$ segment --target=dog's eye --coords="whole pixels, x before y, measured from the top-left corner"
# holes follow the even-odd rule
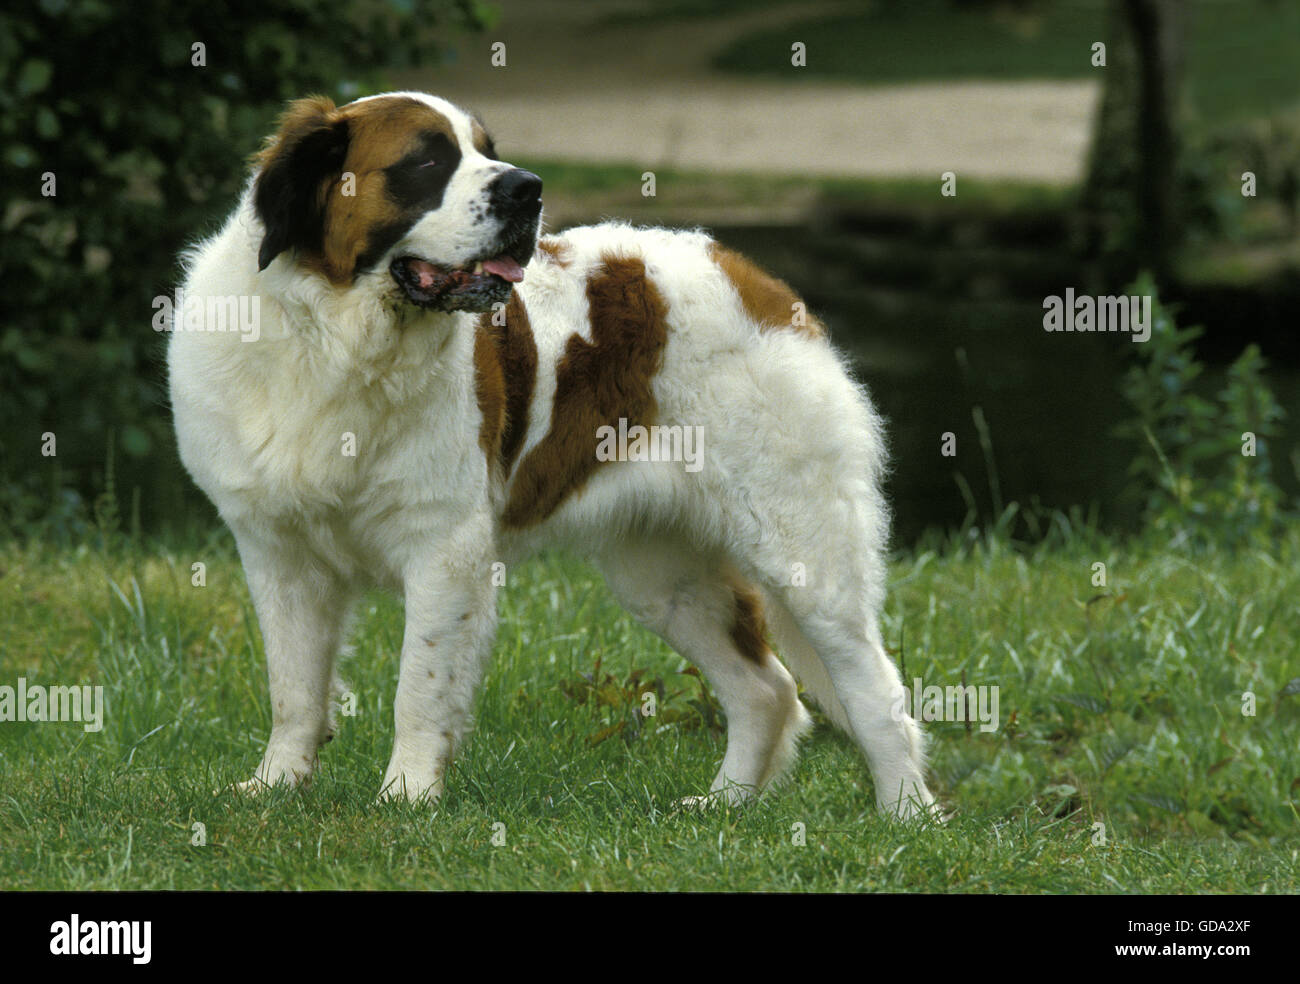
[[[418,166],[422,167],[420,168],[441,166],[441,162],[435,160],[431,160],[426,162]]]

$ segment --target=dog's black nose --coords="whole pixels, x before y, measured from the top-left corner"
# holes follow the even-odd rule
[[[517,168],[504,172],[492,183],[490,191],[490,200],[494,210],[513,211],[535,204],[540,201],[543,184],[542,179],[532,172]]]

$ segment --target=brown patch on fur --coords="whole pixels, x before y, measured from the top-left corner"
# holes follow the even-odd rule
[[[331,122],[337,111],[333,100],[323,95],[305,97],[292,101],[278,117],[276,131],[265,138],[262,147],[250,157],[249,162],[254,168],[262,169],[268,166],[274,158],[323,123]]]
[[[562,268],[566,268],[572,263],[572,250],[568,243],[560,239],[552,237],[542,237],[538,242],[536,247],[539,252],[543,253],[553,262]]]
[[[347,142],[347,131],[332,100],[324,96],[311,96],[291,102],[280,116],[276,132],[266,138],[261,149],[251,157],[250,163],[258,172],[255,189],[255,208],[267,227],[258,251],[259,271],[285,250],[298,249],[303,251],[302,261],[310,268],[323,272],[319,249],[323,234],[324,213],[328,190],[335,172],[341,168]]]
[[[351,280],[358,258],[366,249],[371,231],[400,219],[399,207],[387,196],[384,169],[398,161],[410,150],[418,133],[439,130],[456,143],[455,131],[446,116],[424,103],[404,96],[388,99],[377,99],[346,107],[341,112],[349,122],[351,139],[343,171],[355,175],[355,195],[342,195],[339,178],[335,181],[326,203],[325,242],[324,253],[327,271],[333,281]]]
[[[506,402],[504,373],[492,336],[483,326],[483,319],[489,319],[490,315],[484,314],[475,335],[474,354],[476,399],[482,417],[479,435],[479,443],[490,464],[496,461],[506,418]]]
[[[575,334],[569,338],[559,364],[550,430],[521,462],[502,519],[506,527],[525,527],[544,520],[570,495],[581,489],[599,464],[595,454],[598,427],[618,425],[619,418],[626,418],[629,426],[651,426],[658,410],[650,382],[658,369],[667,338],[666,305],[656,287],[648,280],[643,259],[605,256],[601,268],[586,284],[593,343]]]
[[[720,268],[735,289],[748,316],[763,328],[789,329],[816,337],[823,337],[825,332],[821,323],[804,308],[805,324],[799,325],[794,323],[795,312],[794,305],[803,303],[796,293],[783,281],[771,275],[740,254],[713,241],[708,248],[710,257]]]
[[[761,597],[750,587],[741,583],[732,583],[732,589],[735,607],[730,637],[742,656],[759,666],[764,663],[768,649],[766,638],[766,626],[762,609]]]
[[[299,263],[342,287],[351,283],[359,260],[371,243],[372,233],[403,221],[399,205],[387,193],[386,168],[402,159],[423,133],[442,132],[455,144],[455,132],[448,118],[420,100],[399,96],[374,99],[338,108],[328,97],[316,96],[293,101],[280,118],[279,128],[253,159],[264,176],[293,159],[293,167],[310,166],[310,155],[305,163],[293,157],[307,139],[331,146],[329,133],[337,134],[338,149],[347,151],[340,161],[322,162],[316,186],[307,193],[303,205],[311,209],[319,227],[319,244],[294,244],[299,250]],[[343,194],[345,173],[353,176],[349,194]]]
[[[526,309],[517,292],[512,292],[505,308],[505,325],[493,325],[493,312],[485,312],[478,321],[475,343],[475,359],[479,406],[484,418],[480,431],[480,444],[489,458],[499,463],[503,477],[509,475],[527,432],[529,410],[535,383],[538,359],[536,346]]]
[[[479,118],[475,115],[471,121],[472,142],[475,149],[486,157],[493,159],[497,157],[494,142]]]

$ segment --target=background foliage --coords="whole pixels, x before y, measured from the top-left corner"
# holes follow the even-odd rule
[[[0,187],[0,261],[6,310],[0,329],[0,416],[14,424],[0,435],[0,530],[30,529],[37,519],[59,540],[77,535],[85,498],[111,482],[138,495],[130,509],[174,512],[183,483],[168,479],[177,471],[161,361],[162,340],[151,333],[152,299],[174,289],[177,254],[198,231],[213,231],[245,180],[244,162],[285,100],[317,91],[345,100],[382,87],[381,71],[437,61],[453,31],[487,26],[491,11],[472,0],[354,0],[348,3],[272,0],[232,7],[198,0],[142,0],[128,4],[83,0],[41,0],[0,12],[0,121],[4,174]],[[41,434],[56,434],[57,457],[40,456]],[[41,195],[46,174],[54,175],[56,195]]]
[[[1196,360],[1191,346],[1202,333],[1201,327],[1178,328],[1170,311],[1160,302],[1154,282],[1146,275],[1129,287],[1129,294],[1153,296],[1151,337],[1123,378],[1122,389],[1133,413],[1117,432],[1135,443],[1136,453],[1130,468],[1130,497],[1145,503],[1143,519],[1156,534],[1171,535],[1178,541],[1269,544],[1279,531],[1278,522],[1295,516],[1284,511],[1285,496],[1275,482],[1270,447],[1284,414],[1265,376],[1266,363],[1257,345],[1247,345],[1226,371],[1226,384],[1213,401],[1199,394],[1195,385],[1204,367]],[[1248,434],[1254,438],[1249,453],[1243,453]]]

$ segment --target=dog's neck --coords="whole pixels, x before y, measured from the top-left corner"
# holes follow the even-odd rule
[[[454,374],[457,384],[473,383],[459,378],[472,368],[472,348],[477,315],[460,312],[448,313],[424,310],[396,300],[378,290],[342,289],[328,283],[323,277],[307,276],[289,268],[290,258],[282,257],[256,278],[264,304],[277,306],[283,317],[265,319],[280,326],[279,335],[266,337],[249,345],[276,349],[274,357],[262,364],[290,365],[295,376],[338,397],[402,404],[416,398],[438,380]],[[387,277],[373,272],[363,277]]]

